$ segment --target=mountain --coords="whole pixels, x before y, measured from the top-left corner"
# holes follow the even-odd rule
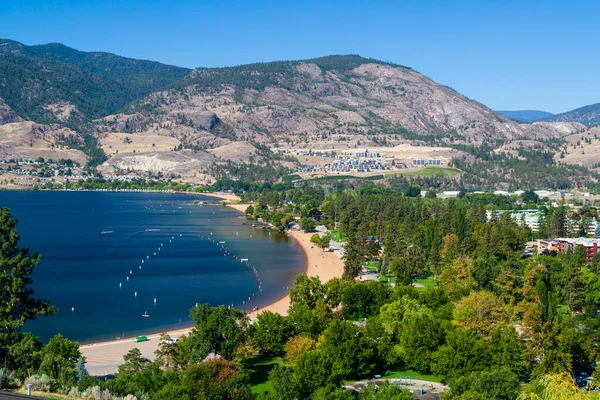
[[[505,110],[507,111],[496,111],[500,114],[515,121],[520,122],[530,123],[548,118],[553,116],[554,114],[548,112],[537,110],[515,110],[511,111]]]
[[[404,160],[407,154],[400,147],[410,144],[427,145],[425,154],[445,154],[449,163],[454,154],[467,151],[462,161],[465,166],[506,143],[522,140],[548,142],[583,131],[586,126],[571,122],[552,122],[518,123],[407,67],[353,55],[335,55],[306,60],[259,63],[232,67],[185,69],[148,61],[135,60],[106,53],[82,52],[57,44],[30,46],[6,40],[0,42],[0,115],[5,124],[0,126],[4,132],[20,132],[20,140],[7,142],[7,154],[34,154],[35,146],[26,151],[10,152],[10,143],[26,143],[27,133],[46,132],[40,136],[50,148],[84,150],[91,166],[103,163],[99,168],[106,174],[134,171],[141,174],[161,174],[203,183],[207,177],[244,177],[250,179],[275,178],[296,167],[300,160],[292,153],[298,149],[346,152],[359,148],[393,149]],[[13,123],[38,123],[30,129]]]
[[[190,70],[150,61],[137,60],[99,52],[81,52],[60,44],[29,46],[10,40],[0,40],[0,98],[22,117],[36,122],[45,123],[51,122],[74,123],[85,121],[121,111],[131,102],[166,86],[188,74]]]
[[[150,123],[205,132],[218,129],[220,137],[267,143],[291,143],[325,147],[345,140],[353,145],[358,143],[397,143],[401,140],[421,140],[433,143],[454,142],[482,143],[527,138],[547,139],[563,136],[565,125],[540,124],[528,125],[519,124],[445,86],[441,85],[409,68],[353,55],[324,57],[310,60],[265,63],[223,68],[198,68],[171,88],[153,93],[132,106],[128,114],[134,124],[153,128]],[[122,129],[122,121],[108,129]],[[211,119],[210,127],[206,130],[205,118]],[[579,126],[574,125],[567,129],[577,130]],[[121,114],[119,121],[127,117]]]
[[[567,112],[555,115],[544,120],[546,121],[553,122],[575,122],[580,123],[589,127],[600,125],[600,102],[595,104],[589,105]]]

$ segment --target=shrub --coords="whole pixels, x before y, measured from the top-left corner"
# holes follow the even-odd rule
[[[55,390],[56,386],[56,381],[48,376],[43,374],[41,375],[33,375],[25,380],[25,385],[30,384],[32,385],[32,390],[36,391],[45,392],[51,392]]]
[[[91,386],[93,387],[89,387],[83,392],[81,397],[85,399],[94,400],[110,400],[114,399],[114,398],[108,390],[104,390],[104,391],[98,386]]]
[[[14,385],[15,378],[13,372],[5,368],[1,368],[0,371],[0,389],[5,389],[9,388],[13,383]]]

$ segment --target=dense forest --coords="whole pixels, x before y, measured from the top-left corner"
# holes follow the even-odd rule
[[[554,160],[554,152],[518,147],[514,154],[495,150],[486,144],[479,146],[453,145],[452,147],[466,152],[476,157],[475,161],[467,161],[465,157],[455,157],[452,161],[453,166],[465,171],[459,182],[460,188],[483,190],[488,190],[504,186],[505,187],[514,190],[530,187],[560,190],[583,188],[598,190],[600,179],[599,174],[582,166],[564,164]],[[557,149],[561,142],[557,140],[553,147]]]
[[[106,53],[81,52],[59,44],[52,44],[36,46],[27,46],[8,40],[0,40],[0,97],[23,118],[42,123],[57,122],[55,115],[47,110],[44,106],[67,102],[76,107],[78,112],[73,114],[70,121],[61,121],[74,128],[81,128],[82,123],[124,110],[129,103],[150,93],[165,87],[189,73],[189,69],[166,65],[156,62],[131,59]]]

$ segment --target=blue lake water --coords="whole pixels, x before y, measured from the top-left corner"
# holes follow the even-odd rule
[[[284,296],[294,277],[305,269],[305,255],[292,239],[282,234],[241,224],[244,220],[237,211],[217,205],[193,205],[194,200],[216,203],[217,199],[182,194],[150,193],[0,191],[0,207],[10,207],[13,217],[19,217],[17,229],[21,237],[20,245],[42,254],[42,261],[33,274],[35,297],[48,299],[60,310],[52,317],[40,317],[26,325],[25,329],[33,332],[44,341],[58,333],[82,342],[115,338],[125,333],[125,337],[190,325],[189,310],[197,303],[223,304],[249,310],[255,306],[262,307]],[[240,258],[249,258],[249,263],[241,262]]]

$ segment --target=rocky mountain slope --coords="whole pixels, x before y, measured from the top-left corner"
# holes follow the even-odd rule
[[[595,104],[589,105],[567,112],[555,115],[544,120],[546,121],[553,122],[575,122],[580,123],[589,127],[600,125],[600,102]]]
[[[557,138],[582,128],[580,124],[519,124],[445,86],[439,84],[409,68],[354,56],[332,56],[312,60],[258,64],[216,69],[199,68],[170,89],[153,93],[130,108],[134,113],[118,116],[117,120],[128,119],[128,128],[137,131],[159,130],[166,125],[170,131],[191,128],[196,130],[202,142],[206,142],[207,132],[216,138],[298,146],[325,147],[341,142],[345,144],[395,142],[406,140],[437,138],[441,142],[453,141],[475,143],[529,139]],[[99,130],[118,131],[123,125],[105,124]],[[187,132],[182,132],[177,136],[189,136]]]

